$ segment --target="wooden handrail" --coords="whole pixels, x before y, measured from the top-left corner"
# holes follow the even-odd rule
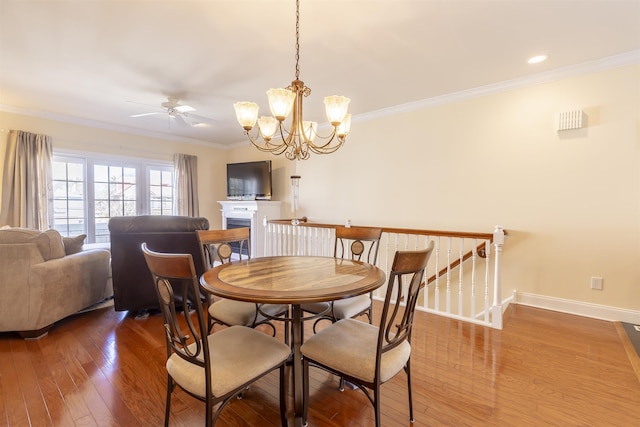
[[[388,233],[409,234],[420,235],[439,236],[465,238],[474,238],[488,240],[493,240],[493,234],[491,233],[468,232],[454,231],[433,230],[415,229],[401,228],[362,226],[358,225],[357,227],[368,228],[382,228],[383,233]],[[301,222],[296,226],[300,227],[323,228],[335,228],[344,224],[327,224],[319,223]],[[291,219],[280,219],[276,220],[269,220],[266,222],[276,224],[291,225]],[[507,233],[505,230],[505,236]]]

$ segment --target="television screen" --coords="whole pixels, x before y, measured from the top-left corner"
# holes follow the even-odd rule
[[[271,160],[259,161],[227,164],[227,198],[239,200],[244,199],[259,199],[270,200],[272,191],[271,168]]]

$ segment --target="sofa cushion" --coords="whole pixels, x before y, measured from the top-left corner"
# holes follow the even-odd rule
[[[45,261],[62,258],[65,256],[65,251],[62,237],[58,231],[54,229],[50,229],[40,233],[40,234],[34,238],[37,243],[39,249]]]
[[[69,255],[80,252],[82,249],[86,238],[86,234],[81,234],[74,237],[63,237],[64,250],[66,255]]]
[[[65,256],[65,251],[62,237],[58,231],[54,229],[50,229],[42,232],[35,230],[23,228],[13,228],[0,231],[0,243],[35,243],[45,261],[61,258]]]

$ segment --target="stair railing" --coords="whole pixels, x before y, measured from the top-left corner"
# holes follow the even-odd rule
[[[382,227],[383,234],[381,239],[377,265],[388,275],[396,250],[418,250],[426,247],[431,239],[435,241],[435,247],[426,270],[426,282],[416,309],[494,328],[501,329],[503,324],[503,309],[507,304],[501,298],[501,258],[506,232],[497,225],[492,233],[466,232]],[[290,220],[265,220],[265,254],[269,256],[294,255],[303,256],[333,256],[336,224],[326,224],[302,222],[293,226]],[[385,290],[384,286],[374,293],[374,298],[383,300]]]

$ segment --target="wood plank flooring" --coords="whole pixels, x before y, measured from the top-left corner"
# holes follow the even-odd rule
[[[413,335],[412,356],[415,426],[640,426],[640,384],[614,323],[515,305],[503,330],[499,331],[418,312]],[[0,426],[163,426],[166,379],[161,318],[156,315],[139,321],[126,313],[105,308],[77,315],[60,322],[42,340],[26,341],[12,333],[0,334]],[[315,368],[312,372],[309,426],[373,426],[373,412],[366,397],[358,390],[347,389],[342,393],[337,390],[338,379]],[[216,427],[241,426],[275,427],[279,425],[277,375],[272,373],[251,387],[242,400],[234,400],[223,412]],[[382,425],[387,426],[409,426],[405,375],[400,374],[382,387]],[[204,405],[178,390],[172,404],[170,426],[203,426]]]

